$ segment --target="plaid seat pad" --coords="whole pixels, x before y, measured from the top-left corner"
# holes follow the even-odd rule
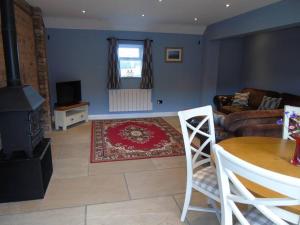
[[[253,206],[250,210],[246,211],[244,215],[248,222],[252,225],[277,225],[271,221],[266,217],[258,210],[254,207]],[[240,223],[239,222],[234,225],[240,225]]]
[[[217,176],[215,168],[212,166],[208,166],[196,172],[193,176],[193,184],[204,190],[209,192],[215,195],[219,198],[220,192],[219,194],[219,190]]]

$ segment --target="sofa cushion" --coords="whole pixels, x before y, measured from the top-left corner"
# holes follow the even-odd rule
[[[259,107],[258,106],[258,110],[264,110],[273,109],[277,109],[279,106],[282,99],[283,98],[274,98],[266,96],[264,96],[262,101]]]
[[[236,112],[247,111],[247,110],[251,110],[254,108],[247,106],[238,106],[226,105],[228,106],[223,106],[220,111],[223,113],[228,114]]]
[[[257,124],[248,124],[239,127],[235,130],[234,135],[238,137],[247,136],[261,136],[272,137],[281,138],[282,136],[282,126],[278,125],[274,122],[269,124],[260,124],[261,120],[260,122],[259,120]]]
[[[232,103],[233,106],[248,106],[248,101],[250,93],[249,92],[243,93],[237,93],[239,92],[235,93]]]
[[[242,93],[249,92],[250,92],[250,94],[248,104],[251,107],[255,109],[259,109],[258,108],[261,103],[264,96],[279,98],[280,96],[281,95],[277,92],[265,90],[256,89],[252,88],[245,88],[241,90]]]
[[[244,126],[257,125],[272,124],[277,125],[276,123],[279,119],[283,117],[283,109],[277,109],[273,110],[247,110],[247,111],[231,113],[225,116],[224,123],[224,128],[226,131],[235,132],[239,127]]]

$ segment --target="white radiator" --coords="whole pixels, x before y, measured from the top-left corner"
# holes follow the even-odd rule
[[[113,90],[109,90],[109,111],[112,112],[119,112],[138,111],[148,111],[152,110],[152,103],[151,98],[152,90],[150,89],[111,89]]]

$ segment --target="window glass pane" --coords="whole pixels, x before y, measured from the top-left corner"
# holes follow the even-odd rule
[[[140,48],[136,47],[137,48],[125,47],[119,47],[118,49],[118,53],[119,57],[124,58],[140,58]]]
[[[120,67],[121,77],[141,77],[142,63],[142,61],[140,60],[126,60],[120,59]]]
[[[121,77],[141,77],[142,63],[143,49],[143,45],[133,44],[120,44],[118,48],[118,53]]]

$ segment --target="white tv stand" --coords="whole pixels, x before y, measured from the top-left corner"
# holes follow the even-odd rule
[[[68,126],[72,125],[79,122],[83,121],[87,122],[88,120],[88,108],[89,102],[82,102],[80,103],[68,106],[56,107],[54,111],[55,121],[55,129],[58,130],[61,126],[63,130],[66,130]]]

